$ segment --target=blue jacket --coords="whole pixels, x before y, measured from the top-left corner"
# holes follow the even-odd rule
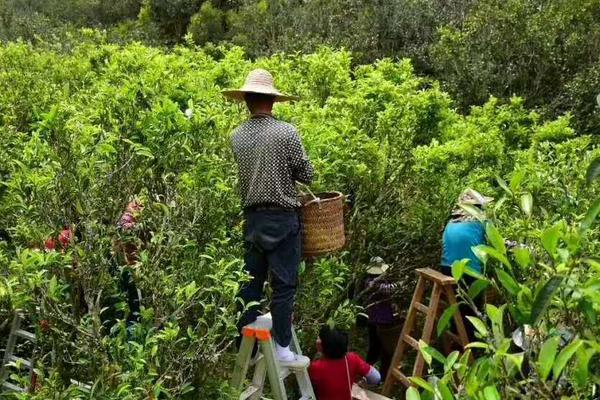
[[[470,260],[469,264],[470,268],[480,273],[482,269],[481,262],[472,251],[471,247],[487,243],[484,224],[478,221],[472,221],[454,222],[450,221],[446,226],[443,235],[442,244],[443,246],[441,266],[451,267],[454,262],[466,258]]]

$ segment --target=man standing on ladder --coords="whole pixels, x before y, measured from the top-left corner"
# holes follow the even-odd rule
[[[274,86],[271,74],[267,70],[258,69],[250,72],[243,87],[238,90],[227,90],[222,93],[232,100],[245,101],[251,115],[248,120],[234,130],[232,141],[232,148],[238,168],[241,199],[245,215],[245,267],[252,279],[241,288],[240,296],[245,304],[262,301],[264,281],[269,274],[272,291],[271,311],[273,323],[273,334],[276,344],[277,358],[282,366],[299,366],[309,361],[304,357],[299,357],[290,350],[292,315],[297,283],[298,270],[301,259],[301,244],[300,219],[298,209],[300,205],[297,196],[295,181],[308,184],[312,181],[313,171],[295,126],[278,120],[271,115],[274,102],[294,100],[292,96],[282,95]],[[245,311],[238,323],[239,329],[257,319],[260,307],[254,306]]]

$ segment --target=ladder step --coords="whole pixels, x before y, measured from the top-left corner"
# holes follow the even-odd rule
[[[420,312],[424,314],[427,314],[429,311],[429,307],[419,302],[416,302],[414,306]]]
[[[18,392],[25,392],[25,389],[23,388],[8,382],[3,382],[1,386],[9,390],[9,391]]]
[[[403,339],[404,341],[414,349],[418,351],[419,351],[419,344],[417,340],[411,336],[405,335]]]
[[[36,341],[36,337],[35,334],[21,329],[15,331],[15,335],[19,337],[23,338],[30,341],[34,342]]]
[[[260,388],[256,386],[252,385],[248,387],[240,394],[240,400],[244,400],[249,398],[260,390]]]
[[[22,365],[29,369],[32,369],[32,364],[30,360],[24,359],[13,355],[9,357],[9,360],[13,362],[18,365]]]
[[[282,380],[286,379],[288,377],[292,374],[292,371],[290,369],[286,368],[282,368],[279,375]]]
[[[392,375],[399,381],[404,385],[408,387],[409,386],[411,386],[411,383],[405,375],[397,368],[393,368],[392,371]]]

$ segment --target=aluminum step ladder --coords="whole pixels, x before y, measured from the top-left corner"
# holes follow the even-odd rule
[[[24,317],[21,311],[17,311],[14,315],[6,347],[4,351],[4,355],[2,365],[0,365],[0,392],[4,391],[19,392],[32,392],[34,388],[36,376],[34,371],[35,359],[27,359],[16,356],[15,351],[19,339],[32,343],[35,347],[36,341],[36,337],[34,333],[22,329],[21,325]],[[18,386],[20,385],[9,381],[9,373],[11,368],[22,369],[22,366],[29,371],[29,377],[30,387]]]
[[[15,351],[19,340],[31,343],[35,351],[37,341],[35,333],[23,329],[22,323],[26,318],[21,310],[16,310],[13,320],[4,354],[2,365],[0,365],[0,393],[7,392],[34,393],[37,381],[37,375],[34,369],[36,363],[35,356],[30,359],[26,359],[15,355]],[[23,367],[29,371],[29,386],[25,387],[19,385],[19,382],[10,382],[10,369],[16,368],[20,371]],[[88,384],[71,379],[70,382],[84,392],[91,392],[92,386]]]
[[[278,361],[276,355],[275,343],[271,335],[272,319],[270,313],[261,316],[253,323],[244,327],[242,331],[243,337],[237,357],[231,384],[233,388],[242,391],[239,400],[258,400],[262,399],[266,379],[268,376],[271,394],[275,400],[288,400],[284,380],[291,375],[295,375],[296,381],[301,394],[300,400],[317,400],[308,374],[308,365],[297,368],[282,367]],[[302,355],[298,340],[293,327],[292,328],[292,341],[290,345],[291,350],[297,354]],[[249,367],[254,367],[254,372],[250,385],[243,388]],[[256,356],[252,357],[253,348],[258,341],[259,346]]]

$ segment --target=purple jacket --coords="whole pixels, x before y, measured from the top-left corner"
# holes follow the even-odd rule
[[[371,278],[367,280],[367,288],[370,288],[371,293],[367,300],[366,311],[369,318],[369,322],[380,325],[389,325],[395,323],[397,319],[392,299],[393,295],[398,289],[398,283],[390,283],[384,280],[378,280],[375,278]]]

